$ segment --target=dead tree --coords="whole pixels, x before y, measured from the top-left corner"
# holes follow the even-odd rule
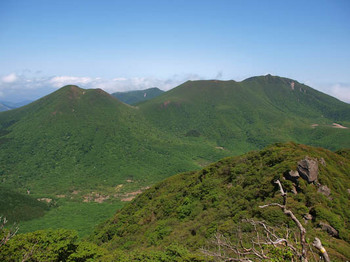
[[[272,203],[260,206],[258,208],[264,208],[272,206],[276,206],[282,209],[283,213],[290,217],[297,226],[300,236],[301,252],[289,239],[289,232],[287,227],[285,237],[281,237],[281,230],[278,230],[278,234],[274,228],[269,226],[264,221],[255,221],[251,219],[242,220],[251,224],[254,228],[255,236],[250,236],[248,240],[246,238],[245,243],[249,243],[250,247],[248,248],[244,246],[241,233],[239,235],[237,243],[232,243],[229,239],[218,233],[215,236],[211,243],[215,248],[215,250],[211,249],[203,249],[201,250],[205,255],[210,256],[223,261],[238,261],[247,262],[252,261],[252,259],[260,261],[272,259],[268,255],[268,246],[278,247],[282,245],[288,248],[294,255],[294,257],[301,261],[306,262],[308,261],[307,256],[308,246],[306,242],[306,230],[292,211],[287,208],[287,195],[282,186],[280,181],[278,180],[274,182],[278,184],[283,200],[283,204],[277,203]],[[319,250],[322,254],[324,261],[330,262],[330,260],[327,252],[318,238],[316,238],[312,245]]]
[[[281,237],[281,231],[277,232],[275,228],[268,226],[264,221],[256,221],[252,219],[245,219],[241,221],[253,226],[252,235],[244,234],[244,239],[240,231],[238,233],[238,239],[237,243],[233,243],[221,234],[217,233],[210,243],[215,249],[201,249],[202,253],[213,258],[225,261],[240,261],[244,262],[253,261],[272,260],[269,255],[270,247],[286,246],[294,255],[296,258],[298,255],[298,251],[288,239],[289,237],[289,229],[286,230],[285,236]],[[249,248],[245,247],[249,244]]]
[[[306,235],[306,231],[305,229],[297,218],[291,210],[287,209],[286,204],[287,199],[287,195],[282,186],[279,180],[275,181],[278,185],[283,198],[283,205],[278,203],[272,203],[260,206],[258,207],[261,208],[265,208],[271,206],[277,206],[281,208],[284,213],[285,214],[291,217],[291,218],[297,226],[299,230],[300,234],[300,240],[302,248],[302,253],[301,251],[300,257],[301,261],[303,261],[307,262],[307,245],[305,235]]]

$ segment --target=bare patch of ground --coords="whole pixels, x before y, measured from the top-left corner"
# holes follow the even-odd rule
[[[140,194],[144,191],[150,188],[150,187],[146,186],[148,187],[144,187],[139,190],[131,192],[125,193],[125,194],[121,196],[121,201],[126,202],[132,201],[136,196]]]
[[[318,124],[312,124],[311,127],[314,128],[320,125]]]
[[[67,196],[65,195],[56,195],[57,198],[65,198]]]
[[[104,202],[104,201],[109,199],[111,197],[108,195],[103,195],[98,193],[92,192],[91,193],[83,196],[83,202],[87,203],[90,202],[95,202],[100,203]]]
[[[334,128],[348,129],[349,128],[336,123],[333,123],[332,126]]]
[[[52,201],[52,199],[50,198],[38,198],[37,200],[42,202],[51,203]]]

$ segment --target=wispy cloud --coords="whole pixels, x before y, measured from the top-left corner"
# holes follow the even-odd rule
[[[0,94],[3,100],[17,101],[26,100],[35,100],[54,91],[63,86],[71,84],[73,85],[77,85],[83,88],[100,88],[110,93],[121,91],[126,91],[144,89],[153,87],[157,87],[163,90],[168,90],[188,80],[194,80],[205,79],[198,75],[194,74],[174,75],[168,78],[163,79],[154,77],[135,77],[129,78],[121,77],[117,77],[110,79],[106,79],[98,77],[61,76],[38,76],[38,74],[33,74],[29,72],[25,72],[20,74],[11,73],[0,78]]]
[[[4,76],[1,78],[1,81],[5,83],[11,83],[15,82],[18,78],[16,74],[15,73],[11,73],[11,74]]]
[[[56,77],[52,77],[49,81],[49,83],[51,83],[53,87],[59,88],[60,87],[71,84],[80,85],[85,85],[90,83],[94,81],[95,80],[89,77],[83,77],[65,76],[54,76]]]

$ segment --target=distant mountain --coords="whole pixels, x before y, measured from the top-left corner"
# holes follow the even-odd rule
[[[159,256],[156,251],[163,250],[163,257],[172,254],[168,250],[177,250],[177,255],[185,259],[179,261],[206,261],[200,250],[211,247],[214,252],[218,253],[219,246],[214,245],[220,242],[214,239],[215,234],[220,233],[232,247],[244,245],[248,254],[248,248],[254,247],[251,242],[254,236],[259,242],[252,225],[243,222],[248,219],[263,221],[268,225],[274,227],[274,233],[281,236],[289,229],[290,243],[299,238],[299,233],[296,225],[286,213],[285,215],[280,207],[274,206],[263,208],[258,207],[271,203],[283,203],[279,188],[275,182],[278,178],[287,194],[286,205],[294,214],[306,229],[306,237],[310,243],[316,236],[324,243],[332,261],[344,261],[350,259],[350,226],[348,222],[350,217],[349,209],[350,163],[349,154],[339,154],[326,150],[293,143],[286,144],[276,144],[259,151],[254,151],[241,156],[226,158],[210,165],[199,171],[180,174],[167,179],[157,184],[140,195],[132,202],[117,212],[115,216],[97,228],[93,237],[96,243],[105,247],[113,254],[120,256],[124,253],[132,262],[143,255],[149,258]],[[270,248],[264,243],[265,254],[269,260],[293,261],[287,254],[285,245],[276,245]],[[311,183],[306,177],[290,177],[290,171],[294,171],[298,174],[311,171],[311,161],[315,182]],[[231,256],[231,258],[243,258],[243,252],[240,257],[226,246],[222,245],[220,254]],[[309,161],[310,165],[304,171],[300,171],[301,162]],[[316,249],[309,253],[310,261],[313,256],[312,252],[319,253]],[[259,250],[259,244],[255,241],[255,248]],[[191,255],[199,260],[188,259]],[[246,241],[241,244],[239,237]],[[265,234],[260,234],[262,240]]]
[[[127,104],[133,105],[143,101],[149,100],[158,96],[163,93],[165,92],[161,90],[155,87],[143,90],[138,90],[122,92],[116,92],[111,94],[121,101]]]
[[[198,136],[216,143],[218,147],[222,147],[242,153],[280,141],[292,141],[334,149],[345,147],[350,147],[350,105],[313,89],[294,80],[268,75],[266,76],[252,77],[241,82],[212,80],[206,81],[189,81],[151,100],[142,103],[139,107],[146,119],[165,132],[171,133],[179,137],[190,136]]]
[[[5,101],[0,101],[0,112],[3,111],[5,111],[20,107],[28,104],[32,102],[33,101],[25,100],[27,101],[17,102],[17,103]]]

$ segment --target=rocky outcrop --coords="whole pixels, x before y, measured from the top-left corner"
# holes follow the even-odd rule
[[[318,160],[307,156],[302,160],[298,161],[298,163],[297,170],[291,170],[284,173],[284,177],[289,180],[297,184],[299,177],[301,177],[309,183],[316,182],[318,178]],[[322,160],[320,160],[322,165],[324,164],[325,166],[325,162],[323,158],[323,162]],[[325,188],[325,192],[328,192]]]
[[[317,159],[314,159],[309,157],[305,157],[304,159],[299,161],[298,164],[297,170],[298,170],[299,175],[309,183],[311,183],[318,179],[318,163]]]
[[[339,237],[339,234],[337,230],[332,227],[332,226],[327,223],[323,222],[320,222],[319,225],[321,228],[321,229],[325,231],[330,235],[334,237]]]

